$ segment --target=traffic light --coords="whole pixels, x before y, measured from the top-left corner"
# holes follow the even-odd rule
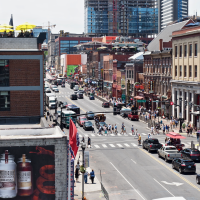
[[[185,106],[187,106],[187,101],[185,99]]]
[[[149,100],[149,106],[151,106],[151,104],[152,100],[150,98]]]

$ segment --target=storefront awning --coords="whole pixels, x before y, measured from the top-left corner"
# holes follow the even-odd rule
[[[139,100],[144,98],[141,96],[135,96],[134,99],[138,99]]]

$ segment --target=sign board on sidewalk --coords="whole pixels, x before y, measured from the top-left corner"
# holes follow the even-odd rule
[[[89,151],[85,151],[84,154],[84,166],[85,168],[89,167]]]
[[[138,103],[145,103],[147,101],[145,100],[137,100]]]

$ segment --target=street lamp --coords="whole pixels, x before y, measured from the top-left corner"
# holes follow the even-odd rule
[[[86,143],[84,142],[81,143],[82,153],[82,160],[83,170],[84,168],[84,152],[86,147]],[[82,173],[82,200],[84,200],[84,173]]]
[[[61,131],[63,129],[62,116],[62,109],[66,107],[63,107],[63,102],[60,102],[60,105],[59,105],[61,108],[60,123],[60,125]]]

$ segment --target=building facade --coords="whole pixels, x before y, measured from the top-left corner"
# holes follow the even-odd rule
[[[118,35],[140,37],[146,37],[154,35],[158,33],[158,15],[157,0],[147,0],[143,1],[137,0],[125,0],[127,1],[119,0],[85,0],[84,2],[85,22],[84,20],[85,33],[92,36],[113,35]]]
[[[173,51],[173,58],[172,83],[172,95],[173,93],[172,101],[174,102],[173,111],[173,116],[180,118],[184,118],[187,123],[191,123],[193,127],[200,128],[199,122],[200,88],[200,27],[198,26],[196,27],[190,27],[186,29],[173,32],[172,36],[173,40],[172,39]]]
[[[164,29],[167,25],[177,20],[180,20],[185,17],[188,16],[188,0],[158,0],[158,30],[159,32]]]

